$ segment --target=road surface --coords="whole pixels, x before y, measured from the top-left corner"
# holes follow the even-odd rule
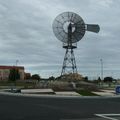
[[[98,98],[84,98],[78,97],[74,98],[70,97],[66,98],[62,97],[32,97],[14,96],[0,95],[0,120],[109,120],[104,117],[99,117],[99,115],[104,114],[120,114],[120,98],[102,98],[104,97]],[[118,116],[112,120],[118,119],[119,120],[120,117]]]

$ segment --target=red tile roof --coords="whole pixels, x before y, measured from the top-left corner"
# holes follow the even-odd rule
[[[0,69],[14,69],[12,68],[23,69],[24,71],[24,67],[22,66],[0,66]]]

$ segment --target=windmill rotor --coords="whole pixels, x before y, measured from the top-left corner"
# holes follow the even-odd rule
[[[71,12],[65,12],[61,14],[56,17],[53,23],[53,31],[56,37],[61,41],[65,43],[67,43],[68,39],[68,27],[70,23],[72,27],[71,38],[71,42],[74,43],[79,42],[77,41],[81,40],[85,33],[85,24],[83,20],[80,16],[75,13]]]

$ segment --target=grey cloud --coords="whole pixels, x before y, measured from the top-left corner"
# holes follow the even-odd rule
[[[78,49],[75,50],[75,54],[79,72],[84,75],[95,76],[100,75],[100,61],[101,57],[104,61],[105,71],[105,76],[110,75],[110,73],[114,72],[114,77],[120,77],[118,71],[120,67],[120,61],[119,63],[120,55],[119,53],[120,49],[119,38],[120,24],[119,22],[120,18],[119,13],[120,15],[120,1],[106,0],[107,1],[101,0],[76,0],[76,2],[73,0],[51,0],[53,1],[47,0],[18,0],[20,1],[14,0],[0,0],[0,27],[1,25],[0,34],[0,64],[13,65],[18,58],[19,60],[19,65],[24,65],[27,71],[34,73],[39,73],[44,77],[52,75],[52,74],[56,76],[60,74],[65,51],[62,47],[62,43],[54,36],[52,29],[52,23],[56,16],[61,13],[67,11],[71,11],[76,13],[80,15],[84,19],[85,23],[95,23],[100,25],[101,29],[100,33],[98,34],[87,32],[82,40],[78,44]]]

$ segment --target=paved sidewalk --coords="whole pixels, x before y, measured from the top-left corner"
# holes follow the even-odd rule
[[[49,93],[47,94],[52,93],[53,93],[55,92],[51,89],[21,89],[21,93],[28,94],[42,94]]]
[[[60,95],[65,96],[63,95],[70,96],[82,96],[78,93],[73,91],[64,91],[60,92],[55,92],[56,95]]]
[[[101,90],[101,92],[91,92],[101,96],[116,96],[115,91],[113,90],[103,90],[105,89]]]

